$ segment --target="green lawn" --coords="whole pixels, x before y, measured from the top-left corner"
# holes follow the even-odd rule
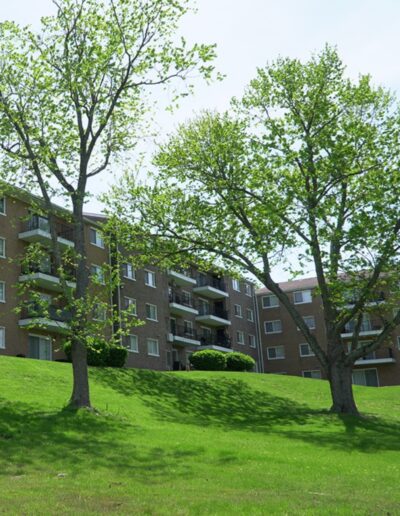
[[[180,515],[191,514],[400,514],[400,387],[379,389],[356,387],[356,396],[360,409],[368,416],[361,420],[335,417],[326,413],[329,402],[328,384],[322,381],[281,376],[234,373],[160,373],[142,370],[91,369],[92,400],[99,413],[73,413],[63,408],[71,389],[71,365],[0,356],[0,514],[175,514]]]

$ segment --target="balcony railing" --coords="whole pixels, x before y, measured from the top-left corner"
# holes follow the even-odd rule
[[[27,275],[36,273],[40,273],[48,275],[57,277],[60,275],[58,270],[54,263],[50,263],[36,264],[24,264],[21,269],[22,274]],[[74,269],[70,266],[64,266],[63,270],[67,280],[71,280],[75,279],[75,273]]]
[[[372,323],[369,321],[365,321],[361,324],[359,332],[364,332],[377,331],[382,330],[382,325],[380,324],[376,324]],[[354,321],[351,322],[346,324],[343,329],[342,333],[353,333],[356,325]]]
[[[193,297],[183,292],[173,291],[169,293],[169,302],[171,303],[175,303],[192,308],[195,308],[195,304]]]
[[[199,316],[201,316],[208,315],[217,317],[223,319],[228,320],[228,313],[226,310],[210,306],[200,305],[198,308],[199,312]]]
[[[55,305],[44,306],[39,303],[32,303],[27,305],[22,309],[21,314],[21,318],[23,319],[44,318],[67,323],[71,321],[72,315],[70,311],[61,308]]]
[[[226,348],[231,348],[231,340],[227,335],[223,335],[219,336],[215,334],[210,334],[212,335],[201,333],[203,332],[199,332],[198,338],[200,341],[202,346],[209,346],[211,345],[218,346]]]
[[[222,279],[210,276],[199,275],[197,279],[197,283],[199,287],[209,286],[214,288],[225,292],[226,290],[226,285],[224,281]]]
[[[49,221],[47,218],[37,215],[33,215],[30,219],[26,221],[23,225],[22,231],[42,230],[47,233],[50,233],[50,226]],[[73,241],[73,229],[72,227],[62,223],[56,223],[56,230],[57,236],[67,240]]]
[[[179,325],[175,325],[172,329],[171,327],[171,333],[175,336],[195,340],[199,340],[198,336],[198,332],[193,328],[183,326]]]

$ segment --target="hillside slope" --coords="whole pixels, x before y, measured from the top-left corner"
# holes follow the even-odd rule
[[[92,400],[99,413],[73,413],[63,408],[71,389],[71,365],[0,356],[0,514],[7,514],[274,514],[400,514],[400,495],[398,487],[400,461],[400,388],[356,388],[356,396],[360,409],[369,416],[361,420],[332,416],[326,412],[329,402],[328,384],[322,381],[280,376],[233,373],[162,373],[140,370],[91,369]]]

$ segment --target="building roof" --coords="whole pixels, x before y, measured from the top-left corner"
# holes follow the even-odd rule
[[[296,280],[289,281],[285,282],[282,282],[278,284],[281,289],[285,292],[307,289],[315,288],[318,286],[317,277],[312,277]],[[256,291],[256,295],[262,295],[270,292],[270,290],[266,288],[261,288]]]

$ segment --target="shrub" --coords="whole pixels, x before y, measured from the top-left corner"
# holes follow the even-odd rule
[[[107,362],[107,366],[114,367],[120,367],[120,368],[124,366],[127,358],[128,352],[127,348],[120,346],[111,346],[109,349],[109,354]]]
[[[110,346],[104,341],[100,340],[89,344],[87,348],[87,362],[89,366],[106,366],[108,361],[109,356]],[[71,345],[68,341],[68,343],[64,344],[64,351],[69,361],[72,359],[71,352]]]
[[[255,360],[250,356],[243,353],[237,352],[227,353],[226,360],[226,369],[230,371],[249,371],[253,370],[255,364]]]
[[[202,350],[194,353],[188,359],[195,369],[202,370],[225,370],[226,357],[225,353],[219,351],[213,350]]]

